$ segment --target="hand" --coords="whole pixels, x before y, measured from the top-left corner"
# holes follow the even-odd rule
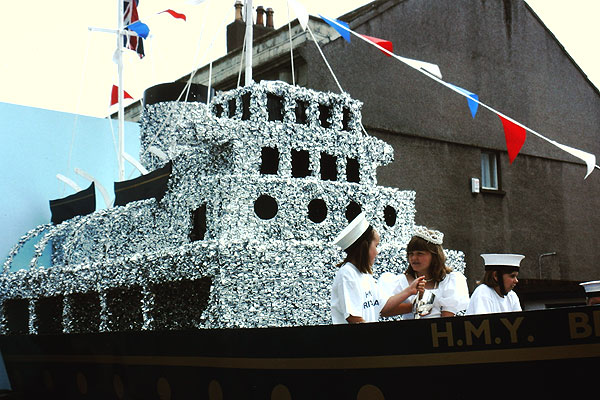
[[[411,295],[413,295],[419,293],[424,293],[425,289],[425,278],[424,276],[420,276],[413,280],[408,289],[409,289]]]

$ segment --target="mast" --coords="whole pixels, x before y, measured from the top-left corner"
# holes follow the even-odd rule
[[[123,0],[117,0],[118,6],[118,23],[117,44],[117,54],[118,76],[118,156],[117,154],[118,163],[119,181],[124,181],[124,159],[123,155],[124,151],[124,109],[123,102],[124,98],[123,87],[123,59],[122,55],[123,27]]]
[[[246,40],[246,46],[245,69],[245,85],[247,86],[253,83],[252,76],[252,72],[253,34],[253,21],[252,0],[246,0],[245,4],[246,16],[246,32],[245,36]]]

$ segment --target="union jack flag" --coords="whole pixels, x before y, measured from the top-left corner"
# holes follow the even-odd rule
[[[123,7],[124,13],[123,17],[124,27],[132,24],[139,20],[137,9],[137,5],[139,4],[139,0],[123,0]],[[145,54],[143,44],[143,39],[134,35],[129,37],[124,37],[124,47],[133,50],[137,52],[140,58],[143,58]],[[128,30],[128,28],[124,28]]]

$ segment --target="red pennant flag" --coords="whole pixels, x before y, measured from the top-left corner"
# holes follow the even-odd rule
[[[118,87],[115,85],[112,86],[111,97],[111,102],[110,104],[111,106],[118,103]],[[134,98],[125,91],[123,91],[124,93],[124,99],[129,98],[129,99],[133,99]]]
[[[514,160],[520,151],[526,139],[526,130],[522,127],[498,115],[503,125],[509,160],[511,164]]]
[[[170,9],[165,10],[158,13],[168,13],[174,17],[175,18],[182,19],[185,21],[187,21],[185,15],[181,13],[176,12]]]
[[[361,36],[370,41],[376,44],[389,51],[389,52],[393,52],[393,45],[391,41],[386,40],[365,35],[361,35]],[[391,57],[391,55],[383,51],[382,52],[387,55]]]

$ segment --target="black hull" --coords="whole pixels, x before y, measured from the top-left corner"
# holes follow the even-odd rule
[[[555,397],[569,389],[578,395],[593,394],[600,357],[600,307],[576,307],[539,311],[345,326],[205,330],[170,332],[135,332],[25,336],[2,336],[0,346],[15,393],[25,398],[174,399],[317,399],[321,398],[372,399],[395,399],[414,395],[423,398],[520,398],[531,395]]]

